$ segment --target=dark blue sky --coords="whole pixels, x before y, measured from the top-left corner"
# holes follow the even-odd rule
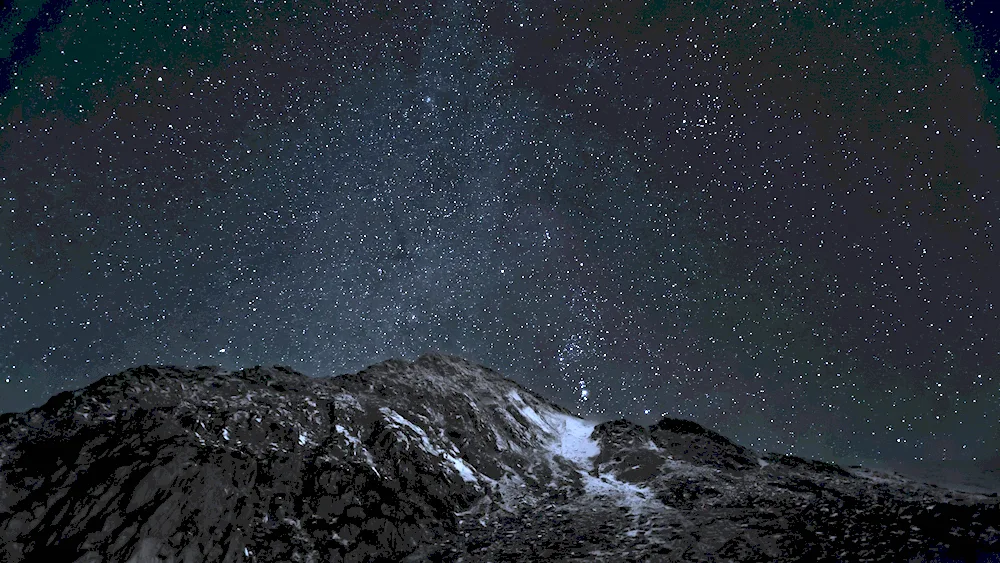
[[[24,410],[59,392],[140,363],[249,365],[281,363],[314,375],[345,373],[385,359],[436,349],[474,358],[588,416],[653,422],[664,414],[697,420],[756,448],[839,460],[986,459],[998,456],[1000,393],[996,237],[998,157],[993,49],[998,36],[983,3],[777,2],[751,7],[712,2],[621,2],[609,8],[571,3],[454,3],[435,9],[398,3],[290,3],[277,8],[250,2],[145,4],[19,3],[2,16],[0,152],[0,411]]]

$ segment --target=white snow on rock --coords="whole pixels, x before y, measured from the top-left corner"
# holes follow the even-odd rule
[[[429,441],[425,432],[420,428],[392,409],[387,407],[383,407],[379,409],[382,414],[388,417],[399,425],[405,426],[422,438],[422,442],[426,448],[433,448]]]
[[[339,424],[335,424],[334,428],[337,432],[337,433],[346,438],[349,443],[356,448],[364,450],[364,448],[361,444],[361,440],[359,440],[357,436],[348,432],[346,428]]]
[[[355,452],[359,451],[365,458],[368,464],[374,469],[375,467],[375,463],[373,458],[368,450],[364,446],[360,439],[352,434],[343,426],[339,424],[335,424],[335,430],[347,439],[350,444],[355,448]]]
[[[613,499],[617,505],[628,508],[633,512],[645,507],[655,498],[651,490],[646,487],[641,487],[632,483],[620,481],[611,474],[606,474],[596,477],[586,473],[584,480],[587,493],[596,497],[607,497]]]
[[[444,455],[447,460],[454,465],[459,474],[465,481],[472,482],[477,482],[478,480],[475,474],[467,464],[461,459],[446,453]]]
[[[223,431],[223,438],[228,441],[229,439],[230,441],[230,437],[228,428],[224,428]]]
[[[586,474],[592,465],[592,459],[600,453],[599,445],[590,437],[597,423],[585,421],[572,416],[559,413],[553,413],[549,415],[550,426],[555,432],[555,440],[550,443],[551,451],[574,463]]]
[[[476,474],[465,461],[455,456],[448,452],[443,451],[432,443],[424,430],[411,422],[401,415],[392,409],[385,407],[381,407],[380,412],[394,422],[411,430],[420,438],[422,449],[431,454],[440,456],[446,459],[455,469],[462,478],[468,482],[479,482]]]
[[[604,474],[599,477],[592,476],[593,460],[600,452],[600,446],[591,436],[597,424],[574,416],[554,411],[547,411],[539,414],[526,405],[520,412],[530,411],[538,420],[539,428],[552,435],[547,444],[549,452],[570,462],[576,469],[582,478],[586,494],[595,497],[609,498],[619,506],[627,507],[633,512],[647,505],[655,499],[649,488],[618,480],[613,474]],[[530,418],[526,412],[525,416]]]
[[[508,396],[513,401],[520,412],[530,421],[543,429],[548,427],[548,426],[531,406],[527,405],[516,390],[511,390]]]
[[[349,443],[358,448],[362,447],[360,440],[355,436],[349,433],[345,427],[339,424],[335,424],[335,430],[342,435],[347,439]]]

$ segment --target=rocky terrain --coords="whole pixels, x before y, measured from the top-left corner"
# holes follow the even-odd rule
[[[759,454],[693,422],[668,418],[646,428],[624,420],[599,423],[583,420],[491,370],[456,357],[432,354],[410,361],[390,360],[352,375],[312,378],[279,366],[227,372],[214,368],[139,367],[102,379],[81,390],[62,393],[29,413],[0,415],[0,562],[123,562],[612,561],[880,561],[891,562],[1000,561],[1000,503],[995,492],[967,492],[923,484],[892,473],[845,467],[788,456]]]

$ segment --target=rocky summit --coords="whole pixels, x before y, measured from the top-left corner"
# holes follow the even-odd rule
[[[33,411],[0,416],[0,560],[7,562],[350,562],[659,561],[666,562],[783,561],[1000,562],[1000,504],[995,493],[961,491],[920,483],[895,474],[777,455],[761,455],[695,423],[668,417],[648,427],[621,420],[600,423],[584,420],[493,371],[452,356],[428,354],[412,362],[391,360],[350,375],[316,378],[280,366],[228,372],[215,368],[138,367],[100,380],[81,390],[61,393]]]

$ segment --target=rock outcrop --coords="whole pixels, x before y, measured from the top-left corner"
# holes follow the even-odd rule
[[[7,562],[58,561],[72,562],[333,561],[1000,561],[1000,508],[997,497],[924,485],[895,475],[778,455],[761,455],[693,422],[667,418],[647,428],[624,420],[600,423],[586,421],[487,368],[450,356],[430,354],[411,362],[391,360],[350,375],[314,379],[279,366],[228,372],[215,368],[140,367],[104,378],[81,390],[61,393],[36,410],[0,416],[0,560]]]

